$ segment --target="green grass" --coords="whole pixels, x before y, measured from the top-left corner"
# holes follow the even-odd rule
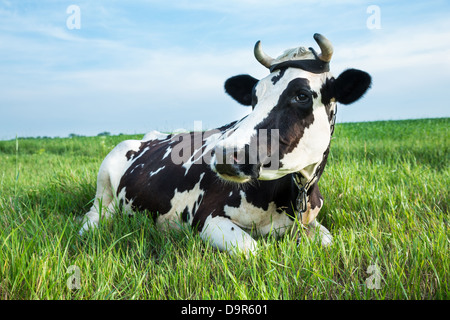
[[[449,234],[449,145],[448,130],[450,118],[438,119],[337,124],[327,167],[320,183],[325,202],[318,219],[330,229],[334,237],[334,246],[324,250],[318,242],[302,237],[301,244],[297,247],[292,234],[277,240],[270,237],[257,240],[261,249],[256,257],[245,258],[215,251],[188,228],[178,232],[161,233],[143,213],[132,216],[117,215],[83,238],[79,238],[80,219],[89,208],[95,192],[97,170],[104,156],[120,141],[141,136],[78,137],[70,139],[22,139],[0,142],[0,299],[448,299],[450,283]],[[67,280],[74,275],[66,272],[74,265],[80,272],[80,289],[68,289]],[[367,268],[376,264],[380,273],[379,290],[365,281],[373,275]]]

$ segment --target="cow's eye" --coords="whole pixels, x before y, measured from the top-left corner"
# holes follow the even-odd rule
[[[293,102],[298,103],[304,104],[310,101],[310,96],[304,93],[301,93],[299,94],[293,98]]]

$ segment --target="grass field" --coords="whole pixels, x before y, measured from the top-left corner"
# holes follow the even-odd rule
[[[296,245],[293,234],[280,239],[266,238],[258,240],[261,249],[258,256],[247,259],[215,251],[188,228],[180,232],[160,233],[149,218],[141,214],[133,216],[118,215],[83,238],[79,238],[80,219],[89,208],[95,192],[97,170],[104,157],[119,141],[140,136],[77,137],[62,139],[20,139],[0,142],[0,299],[449,299],[450,284],[449,231],[449,134],[450,118],[343,124],[337,125],[326,170],[319,183],[325,200],[319,219],[334,235],[333,247],[324,249],[316,242],[303,237],[300,246]]]

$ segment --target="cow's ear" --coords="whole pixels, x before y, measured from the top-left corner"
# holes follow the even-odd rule
[[[370,88],[371,84],[371,76],[367,73],[363,71],[355,69],[347,69],[339,75],[337,79],[333,83],[333,95],[336,101],[340,103],[345,105],[350,104],[356,101],[362,97],[366,91]]]
[[[252,103],[252,90],[255,85],[259,80],[256,79],[249,75],[238,75],[227,79],[224,86],[226,92],[234,99],[238,102],[249,107]]]

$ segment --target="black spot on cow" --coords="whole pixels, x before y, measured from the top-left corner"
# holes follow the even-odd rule
[[[129,161],[133,159],[137,153],[136,151],[132,150],[131,150],[127,152],[125,156],[126,156],[127,160]]]
[[[274,86],[281,78],[282,78],[285,73],[285,72],[287,68],[283,68],[279,69],[280,73],[277,75],[271,78],[271,80]]]
[[[239,192],[233,192],[226,200],[225,202],[227,206],[234,207],[238,208],[241,204],[242,198]],[[233,188],[234,186],[230,185],[229,187]]]
[[[181,215],[181,217],[183,222],[188,222],[189,218],[189,208],[187,207],[186,206]]]
[[[296,201],[297,191],[293,184],[292,175],[290,174],[276,180],[270,181],[261,180],[255,185],[249,185],[245,193],[246,197],[246,201],[256,207],[266,210],[268,209],[270,203],[267,199],[272,199],[277,208],[282,208],[284,209],[277,212],[282,213],[286,212],[288,215],[292,216],[294,212],[292,204]]]
[[[296,78],[289,82],[286,88],[280,96],[276,106],[270,112],[266,119],[259,124],[256,128],[257,132],[260,129],[279,129],[279,159],[282,159],[284,155],[291,152],[296,146],[303,136],[305,129],[309,127],[314,121],[314,116],[312,111],[313,101],[313,94],[308,80],[303,78]],[[299,96],[305,96],[310,99],[300,100],[295,98]],[[270,152],[270,138],[268,138],[268,152]]]

